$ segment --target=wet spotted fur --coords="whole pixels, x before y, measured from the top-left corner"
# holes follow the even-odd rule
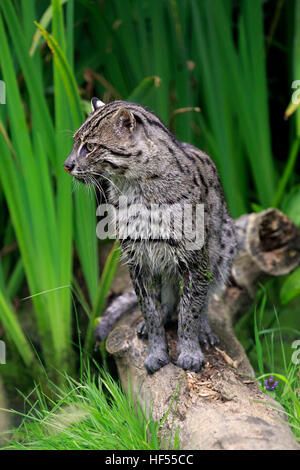
[[[226,280],[236,249],[236,240],[233,221],[229,215],[215,164],[206,154],[189,144],[180,142],[166,127],[156,115],[138,104],[121,101],[116,101],[105,105],[95,98],[92,102],[93,112],[74,135],[74,145],[71,153],[65,163],[65,167],[73,176],[86,183],[100,184],[98,179],[108,181],[108,200],[118,209],[120,195],[126,196],[129,204],[142,204],[150,208],[152,203],[182,206],[204,204],[205,218],[205,245],[199,249],[188,250],[184,239],[144,239],[151,230],[147,219],[135,225],[135,236],[120,240],[124,257],[128,263],[133,284],[139,301],[145,324],[139,326],[139,333],[148,336],[149,353],[144,365],[149,372],[154,372],[169,362],[168,349],[164,326],[171,313],[178,310],[178,367],[199,372],[205,361],[199,342],[214,343],[215,338],[210,329],[206,315],[209,297],[219,284]]]

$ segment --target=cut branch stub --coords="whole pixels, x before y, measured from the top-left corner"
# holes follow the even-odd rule
[[[284,214],[276,209],[269,209],[260,213],[250,215],[247,230],[249,234],[250,230],[252,235],[247,237],[246,249],[253,259],[263,272],[276,276],[287,274],[297,267],[300,261],[300,232],[294,223]]]
[[[276,209],[269,209],[255,214],[245,215],[236,220],[236,224],[238,243],[238,253],[234,261],[232,269],[232,279],[235,285],[244,290],[249,297],[249,300],[254,299],[257,289],[258,283],[266,281],[271,276],[277,276],[287,274],[294,270],[300,264],[300,234],[299,230],[293,222],[284,214]],[[230,284],[227,289],[230,289]]]

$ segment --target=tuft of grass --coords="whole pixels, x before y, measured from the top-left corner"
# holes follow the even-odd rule
[[[256,356],[258,373],[258,379],[261,383],[261,388],[269,395],[276,399],[283,407],[291,427],[298,441],[300,442],[300,374],[298,361],[294,358],[292,344],[290,346],[290,357],[287,357],[286,350],[283,339],[283,330],[280,326],[278,314],[274,307],[274,312],[275,326],[264,328],[263,323],[265,311],[267,303],[267,295],[266,290],[262,289],[260,304],[257,312],[255,308],[254,323],[254,332]],[[274,375],[279,383],[274,391],[266,391],[264,385],[264,379]],[[278,347],[281,351],[281,365],[276,359],[274,353]]]
[[[28,412],[23,414],[19,413],[23,418],[22,423],[13,433],[13,437],[6,444],[3,449],[32,450],[156,450],[169,448],[178,449],[179,443],[177,431],[173,440],[161,437],[164,421],[160,423],[155,421],[151,414],[151,409],[142,409],[140,405],[134,402],[132,393],[129,385],[129,398],[125,395],[120,386],[108,373],[98,368],[97,378],[88,370],[82,380],[78,381],[66,375],[63,381],[65,385],[63,389],[50,382],[51,398],[47,396],[36,387],[33,394],[38,397],[31,402],[30,397],[25,397],[25,402]],[[166,447],[167,443],[171,447]]]

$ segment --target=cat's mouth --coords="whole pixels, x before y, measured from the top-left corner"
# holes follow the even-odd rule
[[[87,178],[85,178],[82,176],[73,175],[74,178],[78,181],[84,184],[88,184],[89,182]]]
[[[76,172],[76,170],[75,170],[70,173],[77,181],[78,181],[86,185],[90,185],[91,184],[97,187],[98,185],[98,188],[100,184],[101,188],[104,185],[105,181],[101,176],[102,175],[91,175],[90,173],[82,172]]]
[[[87,172],[79,171],[75,170],[71,171],[66,170],[67,172],[77,180],[85,184],[89,184],[91,182]]]

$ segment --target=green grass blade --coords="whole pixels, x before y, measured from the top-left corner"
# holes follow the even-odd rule
[[[52,9],[52,5],[49,5],[47,9],[45,11],[38,23],[45,29],[47,29],[52,19],[53,12]],[[33,37],[29,53],[32,57],[34,55],[38,47],[40,46],[42,38],[42,34],[40,30],[36,30],[36,31]],[[65,4],[69,0],[60,0],[61,5]],[[28,4],[27,0],[24,1],[26,1]]]
[[[47,148],[48,152],[54,164],[55,155],[54,142],[54,131],[48,107],[47,106],[43,89],[43,84],[40,75],[37,71],[36,64],[32,58],[30,58],[23,39],[24,35],[19,21],[13,6],[13,2],[4,1],[1,6],[7,22],[11,37],[22,71],[24,74],[27,86],[30,94],[33,116],[35,120],[35,126],[39,128]]]
[[[95,327],[96,318],[102,315],[103,310],[105,306],[106,298],[114,276],[117,267],[120,254],[120,249],[116,241],[108,257],[104,267],[100,282],[98,289],[96,298],[90,318],[85,342],[85,351],[88,352],[90,351],[93,336]]]
[[[41,32],[53,54],[55,62],[57,66],[59,72],[67,94],[70,105],[71,114],[73,119],[73,123],[79,123],[83,121],[83,116],[82,109],[80,105],[80,99],[75,79],[70,67],[63,52],[61,48],[54,38],[40,25],[36,21],[35,24]]]
[[[17,318],[14,312],[8,303],[0,289],[0,319],[4,327],[6,332],[17,349],[26,366],[29,367],[33,364],[34,360],[34,354],[32,349],[21,328]]]
[[[158,77],[147,77],[142,80],[142,81],[131,93],[127,98],[128,101],[141,103],[142,104],[147,101],[148,97],[160,86],[160,78]]]

